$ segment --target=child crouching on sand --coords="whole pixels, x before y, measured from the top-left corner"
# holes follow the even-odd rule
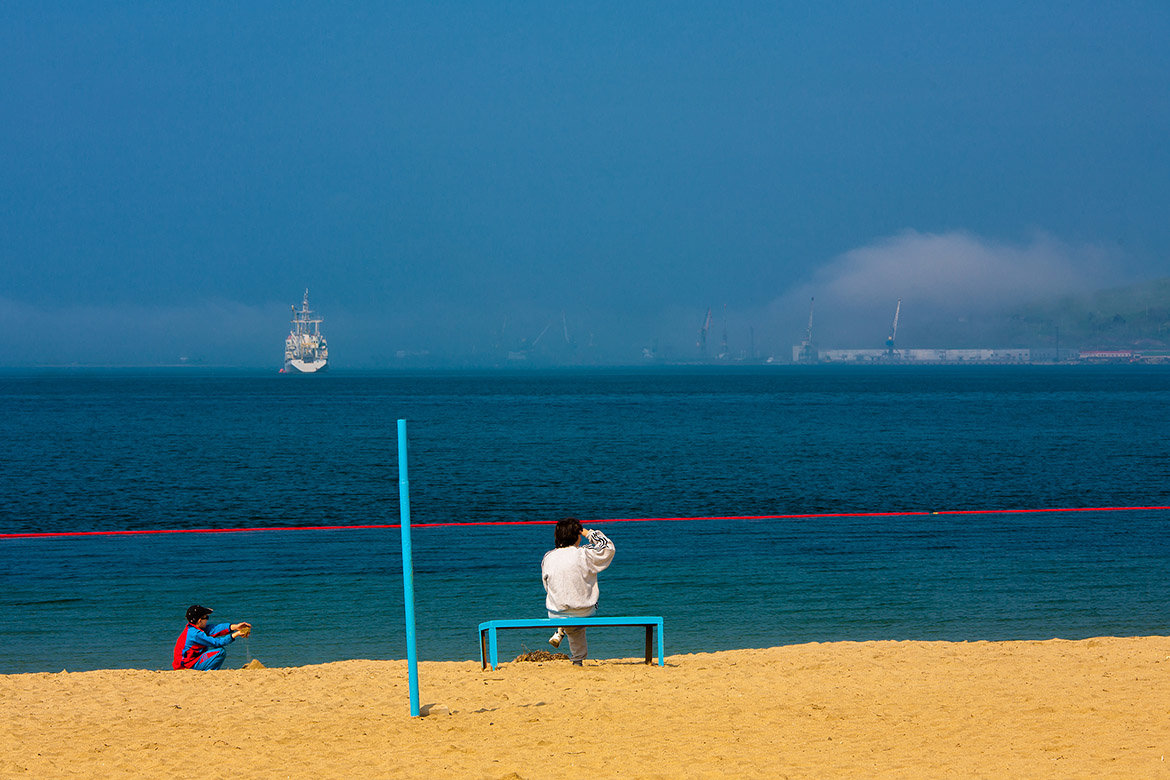
[[[555,530],[555,548],[544,555],[541,566],[548,618],[590,617],[596,612],[599,597],[598,574],[609,566],[615,554],[615,548],[611,540],[596,529],[583,529],[579,519],[567,518],[558,521]],[[549,641],[554,647],[559,647],[562,637],[567,636],[569,640],[570,657],[573,664],[581,666],[587,654],[586,628],[567,626],[556,631]]]
[[[192,605],[186,612],[187,623],[177,639],[173,653],[173,669],[217,670],[223,665],[227,646],[236,638],[250,635],[252,625],[246,622],[231,624],[225,623],[209,626],[208,619],[213,610],[199,605]]]

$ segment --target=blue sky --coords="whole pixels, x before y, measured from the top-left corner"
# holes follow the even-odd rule
[[[391,366],[398,350],[458,357],[533,338],[549,323],[606,362],[635,361],[643,345],[685,357],[710,306],[720,331],[724,304],[730,342],[785,356],[802,334],[809,295],[816,295],[822,332],[841,346],[881,346],[897,297],[904,297],[903,334],[926,337],[925,311],[961,317],[965,310],[1170,274],[1170,6],[1162,2],[1031,4],[812,3],[444,4],[217,3],[190,5],[13,2],[0,8],[0,324],[12,341],[0,364],[165,363],[186,356],[232,365],[278,365],[289,307],[309,287],[339,366]]]

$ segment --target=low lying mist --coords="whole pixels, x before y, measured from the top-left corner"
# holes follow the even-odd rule
[[[1170,338],[1170,281],[1119,290],[1141,274],[1126,273],[1121,253],[1100,247],[1069,245],[1041,232],[1018,244],[987,240],[966,232],[931,234],[908,231],[834,257],[784,293],[761,304],[730,301],[679,301],[665,308],[631,307],[616,297],[564,301],[564,308],[522,301],[420,299],[411,307],[389,305],[375,312],[355,310],[348,301],[321,295],[314,297],[335,368],[385,368],[442,366],[605,365],[774,359],[786,363],[806,332],[810,300],[815,298],[813,342],[819,349],[883,347],[899,298],[902,302],[897,344],[907,348],[1016,347],[1158,345]],[[117,366],[194,365],[280,368],[289,317],[288,302],[246,303],[225,299],[195,301],[181,305],[38,306],[0,298],[0,329],[11,337],[0,355],[0,366]],[[712,321],[702,334],[709,306]]]
[[[1010,346],[997,340],[1013,338],[1012,311],[1032,302],[1076,295],[1127,282],[1118,253],[1094,246],[1072,246],[1040,233],[1024,244],[997,243],[966,233],[926,234],[909,231],[845,253],[822,267],[805,282],[776,299],[769,307],[778,320],[786,320],[794,330],[794,344],[803,337],[811,298],[815,298],[814,341],[822,348],[879,348],[889,333],[898,299],[902,301],[897,341],[907,346],[931,347]]]

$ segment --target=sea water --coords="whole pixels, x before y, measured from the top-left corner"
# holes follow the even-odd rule
[[[1154,367],[724,367],[674,369],[286,376],[263,372],[197,370],[9,372],[1,375],[0,533],[180,529],[278,528],[398,523],[397,418],[408,420],[412,520],[419,524],[553,521],[569,514],[594,522],[614,540],[618,555],[601,578],[601,614],[662,614],[668,654],[846,639],[1032,639],[1167,633],[1170,628],[1170,511],[1072,511],[1081,508],[1170,506],[1170,371]],[[0,673],[114,668],[166,668],[188,604],[214,606],[216,619],[253,622],[255,634],[229,648],[228,667],[256,658],[270,666],[405,656],[401,539],[397,528],[0,539]],[[486,619],[544,616],[539,560],[552,543],[551,525],[416,526],[411,537],[420,660],[478,659],[478,623]],[[592,656],[639,656],[639,628],[591,631]],[[503,632],[501,656],[546,647],[544,631]],[[1070,511],[1009,514],[912,514],[961,510],[1056,508]],[[841,516],[609,522],[618,519],[832,515]]]

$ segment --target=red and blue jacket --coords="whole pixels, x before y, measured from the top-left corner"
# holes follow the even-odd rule
[[[179,635],[175,645],[173,657],[173,669],[193,668],[200,656],[208,650],[225,647],[233,641],[231,634],[230,622],[209,627],[205,633],[192,624],[188,624]]]

